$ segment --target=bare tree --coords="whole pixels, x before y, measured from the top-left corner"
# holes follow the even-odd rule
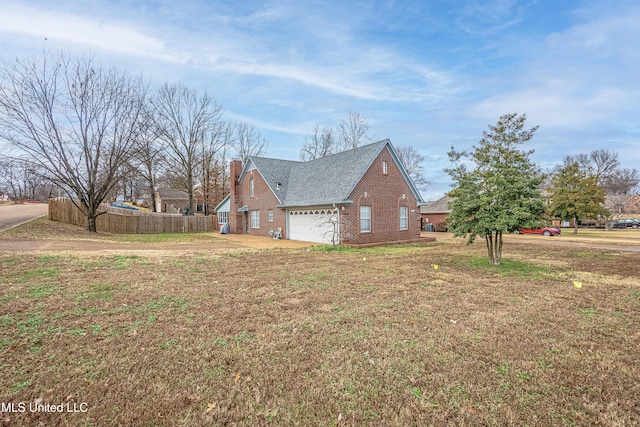
[[[31,199],[42,198],[43,194],[44,181],[42,177],[42,172],[36,165],[31,162],[22,160],[5,160],[0,162],[0,182],[12,198],[18,199],[31,198]]]
[[[370,128],[370,122],[365,116],[358,112],[350,111],[344,119],[338,124],[339,147],[339,151],[344,151],[355,148],[366,143],[370,140],[369,132]]]
[[[224,126],[222,135],[223,141],[221,148],[218,153],[215,162],[217,169],[214,179],[214,191],[213,195],[214,203],[219,203],[230,190],[229,163],[229,153],[232,148],[234,137],[234,125],[231,123],[226,123]]]
[[[303,145],[300,155],[300,159],[303,161],[308,161],[324,157],[334,153],[336,148],[335,140],[334,140],[332,128],[323,127],[321,130],[317,124],[310,135],[306,136]]]
[[[597,149],[588,154],[580,154],[573,156],[567,156],[564,161],[564,165],[566,166],[575,162],[586,175],[594,177],[599,185],[603,186],[608,195],[625,194],[629,194],[637,187],[640,182],[640,177],[636,169],[621,169],[617,152],[601,149]]]
[[[160,136],[158,128],[154,124],[153,118],[149,111],[145,111],[144,118],[141,122],[141,129],[134,154],[134,159],[137,163],[138,172],[146,183],[150,196],[151,212],[158,212],[157,206],[157,199],[158,181],[162,166],[165,160],[165,146]]]
[[[209,138],[219,120],[223,109],[205,92],[202,96],[198,96],[197,92],[182,85],[165,83],[151,99],[150,104],[153,109],[153,115],[159,138],[166,146],[168,165],[175,176],[180,177],[181,187],[187,192],[189,199],[189,215],[194,214],[194,186],[199,167],[202,160],[199,156],[203,142]]]
[[[356,148],[370,141],[371,138],[369,134],[370,126],[369,120],[363,115],[358,112],[348,112],[346,117],[338,124],[337,131],[330,127],[324,127],[320,129],[319,124],[315,126],[311,134],[305,137],[300,155],[301,161],[308,161],[324,157],[329,155]]]
[[[403,147],[396,147],[396,151],[407,172],[414,183],[419,189],[423,190],[428,187],[429,183],[424,176],[424,168],[423,164],[424,160],[424,156],[416,151],[412,146],[407,146]]]
[[[200,187],[204,214],[208,215],[212,212],[212,208],[216,199],[217,187],[219,180],[219,176],[225,168],[221,166],[220,162],[226,162],[225,156],[226,150],[232,140],[232,130],[230,125],[224,122],[218,117],[215,123],[212,123],[211,131],[206,138],[202,140],[201,152],[200,155],[202,162],[201,161]]]
[[[610,231],[618,218],[624,213],[624,203],[628,200],[629,196],[625,194],[612,194],[606,196],[604,205],[608,211],[608,215],[604,215],[604,225],[606,231]]]
[[[606,192],[611,195],[622,194],[631,194],[636,191],[640,182],[640,176],[638,170],[634,168],[632,169],[624,168],[626,169],[617,169],[610,175],[606,179],[603,184]]]
[[[148,86],[139,78],[135,78],[112,67],[102,67],[90,57],[70,57],[62,53],[56,56],[45,53],[42,59],[19,59],[11,63],[4,63],[0,68],[0,78],[3,83],[0,87],[0,137],[4,138],[28,160],[42,169],[46,178],[63,189],[86,215],[86,229],[95,232],[100,205],[116,184],[118,169],[131,157],[137,136],[138,124]]]
[[[575,163],[577,163],[582,171],[589,176],[593,176],[599,185],[603,185],[606,180],[618,169],[619,165],[618,154],[612,151],[601,149],[597,149],[588,154],[580,154],[573,156],[567,156],[564,162],[565,166]]]
[[[266,140],[261,136],[259,131],[252,125],[242,122],[237,122],[235,125],[235,133],[232,145],[238,156],[244,164],[249,156],[259,156],[265,153],[268,145]]]

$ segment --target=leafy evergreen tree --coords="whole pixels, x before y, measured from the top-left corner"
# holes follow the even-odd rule
[[[490,265],[499,265],[502,257],[503,233],[540,225],[540,219],[545,207],[540,187],[545,178],[538,168],[529,158],[533,151],[520,151],[519,146],[529,141],[537,130],[537,126],[528,130],[524,129],[526,115],[504,114],[495,126],[489,126],[489,130],[483,132],[483,137],[472,153],[458,152],[452,147],[448,155],[455,167],[444,170],[452,177],[454,189],[447,194],[454,199],[449,205],[451,212],[447,218],[448,228],[457,236],[468,237],[468,243],[472,243],[478,235],[485,238]],[[476,167],[469,169],[463,160],[469,159]]]
[[[581,168],[577,161],[565,165],[557,170],[552,177],[550,190],[551,198],[550,213],[553,217],[565,220],[574,219],[574,234],[578,233],[578,221],[587,218],[595,219],[602,215],[609,215],[608,210],[603,206],[605,201],[605,190],[597,181],[597,177],[593,175],[587,175]]]

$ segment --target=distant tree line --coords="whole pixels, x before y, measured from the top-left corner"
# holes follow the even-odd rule
[[[87,216],[87,230],[95,231],[95,219],[100,214],[99,205],[120,195],[134,201],[145,191],[154,198],[158,187],[182,188],[189,196],[189,213],[193,215],[196,196],[204,206],[204,212],[209,214],[228,188],[228,159],[264,154],[268,143],[253,126],[246,123],[228,121],[223,118],[223,108],[207,92],[201,93],[180,84],[165,84],[154,90],[140,77],[98,63],[90,56],[69,56],[64,53],[52,54],[45,52],[42,58],[26,58],[0,63],[0,143],[4,144],[5,155],[0,163],[1,185],[15,197],[36,197],[51,196],[58,189],[76,202]],[[150,209],[155,209],[154,199]]]

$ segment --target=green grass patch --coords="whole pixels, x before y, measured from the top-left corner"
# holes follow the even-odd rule
[[[77,302],[84,301],[98,300],[105,301],[109,301],[113,300],[113,294],[114,286],[106,283],[95,283],[97,284],[92,284],[87,292],[83,293],[77,297]]]
[[[140,257],[136,255],[128,256],[121,256],[117,255],[116,257],[115,255],[115,264],[114,269],[117,270],[122,270],[126,269],[131,265],[133,261],[139,259]]]
[[[51,296],[56,294],[60,291],[60,287],[57,283],[46,282],[46,283],[31,285],[27,294],[27,297],[32,298],[43,298]]]
[[[59,268],[55,267],[42,267],[38,268],[35,268],[31,270],[21,272],[13,276],[8,277],[14,280],[18,283],[25,283],[44,278],[45,279],[49,279],[57,277],[59,274]]]
[[[37,261],[40,263],[54,263],[59,261],[62,260],[62,257],[57,255],[44,255],[46,256],[42,256],[38,257]]]
[[[468,266],[472,268],[490,272],[496,272],[501,275],[508,276],[515,276],[522,279],[538,280],[546,278],[555,277],[555,272],[549,268],[538,266],[534,264],[518,260],[507,259],[503,258],[498,266],[490,266],[486,257],[474,257],[469,260],[460,261],[459,264]]]

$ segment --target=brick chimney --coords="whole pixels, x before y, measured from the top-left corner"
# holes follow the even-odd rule
[[[230,163],[230,202],[229,223],[230,233],[235,234],[241,234],[244,232],[243,227],[243,222],[242,213],[238,213],[237,211],[241,206],[241,194],[238,194],[238,180],[242,171],[242,162],[239,160],[232,160]]]

